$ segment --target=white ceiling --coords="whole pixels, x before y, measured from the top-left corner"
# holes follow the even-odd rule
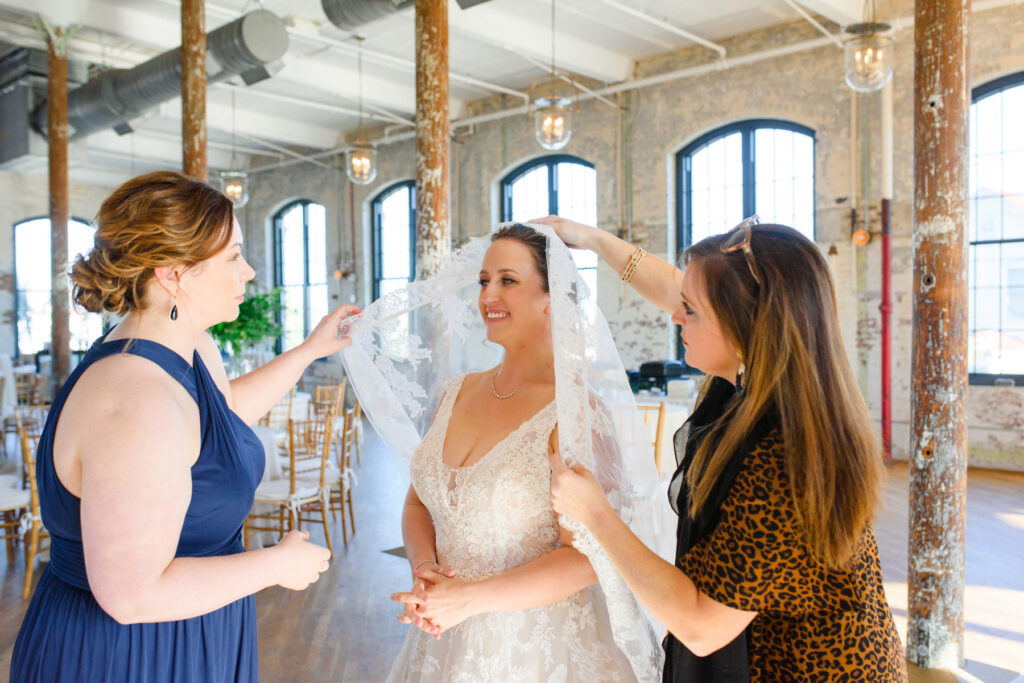
[[[231,166],[231,132],[234,127],[241,165],[248,165],[250,155],[263,150],[270,158],[289,156],[273,147],[310,152],[335,148],[358,124],[359,86],[356,37],[330,24],[318,0],[207,0],[206,30],[210,31],[262,6],[280,16],[288,26],[289,42],[283,69],[271,78],[248,87],[223,83],[210,86],[207,105],[211,170]],[[774,25],[802,20],[796,6],[842,26],[860,20],[862,0],[770,0],[556,0],[555,58],[558,68],[609,85],[628,81],[638,60],[699,44],[687,36],[711,42]],[[544,73],[551,59],[551,4],[549,0],[493,0],[465,10],[449,0],[450,93],[452,119],[463,117],[466,103],[500,92],[509,93],[508,106],[520,106],[529,84]],[[176,0],[0,0],[0,42],[33,47],[45,46],[32,23],[40,11],[52,24],[79,26],[69,45],[69,58],[115,67],[131,67],[180,44],[180,3]],[[363,58],[362,91],[367,124],[393,126],[392,133],[410,130],[415,107],[414,20],[412,6],[360,27]],[[111,131],[93,134],[71,151],[73,175],[85,171],[109,175],[115,183],[133,171],[180,166],[180,99],[163,104],[135,125],[136,133],[120,136]],[[232,93],[236,98],[233,124]],[[45,157],[37,165],[45,171]]]

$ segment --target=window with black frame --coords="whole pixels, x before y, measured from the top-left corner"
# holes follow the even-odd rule
[[[550,155],[533,160],[516,168],[502,180],[502,221],[522,221],[554,214],[589,225],[597,225],[597,201],[596,172],[592,164],[582,159],[569,155]],[[573,250],[572,254],[583,279],[592,293],[596,295],[597,273],[597,256],[593,252]]]
[[[51,343],[52,325],[51,223],[49,217],[38,217],[14,224],[16,348],[21,356],[32,355],[44,350]],[[88,313],[72,305],[70,317],[70,346],[73,351],[85,351],[102,333],[102,317],[98,314]],[[84,220],[72,218],[68,222],[68,252],[70,264],[79,255],[85,255],[94,245],[95,228]]]
[[[969,260],[968,364],[971,384],[1024,384],[1024,128],[1020,124],[1024,111],[1024,71],[991,82],[973,89],[969,124]]]
[[[328,311],[326,247],[326,210],[324,206],[308,200],[298,200],[283,207],[274,217],[276,251],[275,284],[282,289],[283,308],[280,317],[282,334],[277,343],[278,352],[293,348],[303,341],[312,329]]]
[[[381,192],[372,202],[373,288],[373,300],[401,288],[415,277],[415,185],[413,181],[404,181],[390,186]]]
[[[679,252],[709,236],[727,231],[752,214],[758,214],[761,223],[777,223],[791,226],[813,240],[815,235],[814,130],[791,122],[771,119],[758,119],[732,123],[703,135],[678,152],[676,159],[677,211],[677,243]],[[677,334],[677,358],[683,358],[683,349]]]

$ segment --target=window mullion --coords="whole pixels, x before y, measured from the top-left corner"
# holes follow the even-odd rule
[[[756,214],[756,199],[755,186],[756,180],[755,165],[756,161],[754,139],[756,128],[748,128],[742,133],[743,179],[743,213],[744,217]]]

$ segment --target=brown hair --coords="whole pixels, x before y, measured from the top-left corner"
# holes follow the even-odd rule
[[[90,312],[110,311],[122,314],[143,308],[144,287],[156,267],[181,264],[192,266],[210,257],[226,247],[230,238],[233,206],[231,200],[205,182],[171,171],[156,171],[129,180],[116,189],[103,203],[97,216],[94,246],[87,255],[77,257],[71,268],[74,301]]]
[[[501,228],[492,234],[492,243],[502,239],[511,239],[521,242],[530,249],[535,264],[542,279],[544,292],[549,292],[549,287],[547,257],[547,237],[541,233],[527,226],[518,223],[514,223]]]
[[[722,254],[721,245],[731,234],[711,236],[685,250],[685,264],[698,264],[709,304],[725,335],[734,342],[746,366],[744,398],[731,404],[699,446],[686,479],[691,492],[689,513],[694,516],[707,503],[715,482],[729,460],[763,416],[771,410],[780,417],[787,476],[798,522],[806,531],[809,548],[816,557],[830,567],[839,567],[852,555],[879,502],[883,472],[882,455],[871,417],[846,357],[839,329],[834,289],[827,263],[814,243],[792,228],[764,223],[753,228],[750,244],[762,285],[758,285],[752,277],[742,250]]]

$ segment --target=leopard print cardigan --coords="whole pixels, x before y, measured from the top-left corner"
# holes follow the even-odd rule
[[[714,530],[680,558],[679,565],[703,593],[730,607],[759,613],[747,628],[750,681],[861,681],[875,683],[906,682],[907,674],[901,644],[883,589],[878,551],[872,529],[866,528],[856,551],[843,569],[829,569],[813,558],[795,521],[794,502],[789,494],[780,431],[773,431],[749,452],[722,506],[720,519]]]

